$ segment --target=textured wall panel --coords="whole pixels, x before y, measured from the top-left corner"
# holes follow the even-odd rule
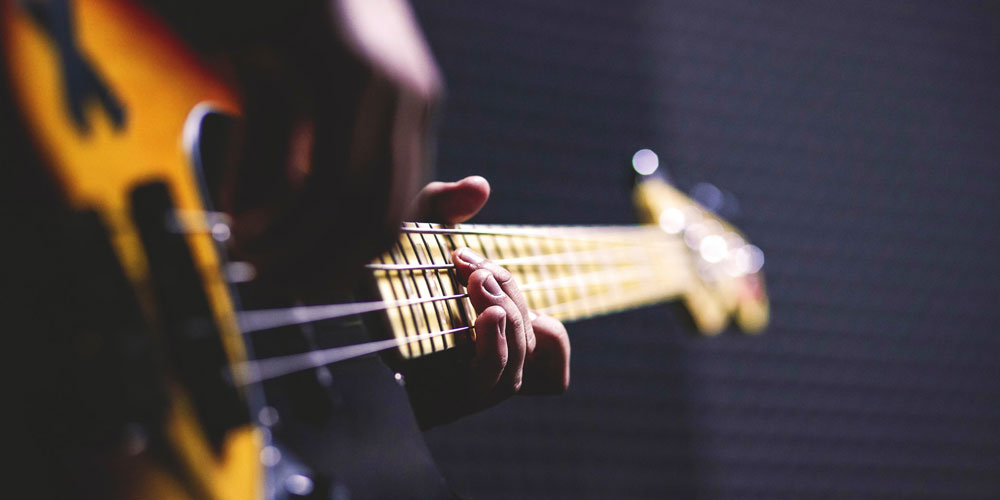
[[[762,338],[746,338],[731,332],[714,339],[695,338],[676,325],[669,309],[659,307],[572,325],[574,382],[568,394],[558,398],[523,398],[429,434],[430,446],[456,489],[475,498],[653,498],[670,496],[716,498],[1000,497],[1000,244],[1000,10],[996,2],[622,2],[527,0],[488,3],[413,0],[449,84],[450,98],[442,128],[438,175],[450,179],[477,172],[492,180],[495,195],[480,220],[513,223],[631,223],[627,160],[640,147],[654,148],[684,188],[703,180],[732,191],[741,203],[737,222],[768,255],[766,270],[773,302],[773,325]]]

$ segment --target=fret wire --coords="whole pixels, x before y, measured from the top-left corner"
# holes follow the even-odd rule
[[[555,296],[551,290],[539,290],[534,293],[537,303],[536,309],[542,307],[556,303]],[[549,266],[534,264],[521,264],[521,268],[523,269],[532,266],[540,281],[544,281],[552,279],[549,273]],[[531,248],[526,252],[533,252],[535,256],[542,255],[541,247],[538,244],[538,238],[523,238],[524,246],[526,249]],[[523,257],[514,260],[523,262],[532,255],[528,254]],[[503,266],[508,264],[499,264]]]
[[[446,303],[446,309],[448,314],[449,326],[454,327],[460,324],[456,317],[460,315],[460,309],[465,306],[461,300],[454,303]],[[443,261],[447,262],[450,257],[450,253],[443,244],[444,238],[438,235],[430,235],[430,237],[435,244]],[[443,280],[438,272],[438,277],[443,286],[444,282],[448,282],[448,290],[453,292],[457,290],[458,286],[453,273],[447,273]],[[428,235],[422,235],[422,238],[426,238]]]
[[[518,285],[521,290],[534,290],[550,288],[580,286],[581,282],[586,286],[593,284],[602,284],[614,282],[644,282],[642,278],[650,275],[637,270],[629,274],[624,274],[620,272],[599,271],[594,273],[585,273],[563,278],[552,279],[554,280],[530,282]],[[633,280],[625,277],[635,277]],[[608,277],[605,279],[600,279],[604,277]]]
[[[428,282],[428,286],[432,289],[430,294],[446,293],[446,289],[439,273],[433,273],[436,275],[432,278],[425,271],[424,275]],[[437,315],[439,324],[444,330],[451,326],[450,321],[450,317],[446,318],[444,313],[448,312],[447,306],[439,302],[434,304],[434,308]],[[423,248],[429,263],[434,263],[434,257],[431,253],[431,248],[427,242],[426,235],[420,233],[419,238],[423,244]],[[448,343],[446,338],[440,338],[441,349],[444,349]],[[433,291],[435,278],[437,283],[437,289]],[[420,259],[420,252],[417,252],[418,263]],[[407,236],[413,241],[412,240],[412,234]]]
[[[417,325],[417,335],[429,332],[432,323],[426,309],[423,305],[410,307],[419,307],[419,313],[415,312],[413,314],[419,318],[422,317],[424,321],[423,325]],[[414,295],[420,296],[420,289],[415,271],[409,271],[410,276],[410,280],[405,282],[412,286]],[[408,239],[401,239],[398,241],[400,256],[406,264],[410,263],[406,250],[403,245],[404,241],[409,243]],[[432,340],[429,339],[419,343],[422,349],[430,353],[434,352]],[[404,273],[400,273],[402,278]],[[425,327],[422,330],[421,326]],[[415,255],[415,248],[413,250]]]
[[[510,261],[515,261],[519,258],[528,255],[528,251],[526,250],[525,241],[529,238],[517,237],[509,237],[510,249],[512,253],[512,257],[499,260],[509,262],[505,266],[517,277],[516,282],[520,284],[529,281],[538,280],[538,266],[526,266],[515,264],[509,264]],[[539,298],[540,292],[536,290],[524,290],[522,287],[521,291],[527,304],[535,304],[540,302]]]
[[[420,253],[413,239],[413,233],[405,233],[405,237],[410,244],[411,249],[418,265],[422,265]],[[430,286],[431,282],[427,272],[421,273],[425,286],[427,286],[428,295],[433,295],[434,293]],[[432,323],[426,304],[421,308],[430,331]],[[417,284],[416,271],[410,270],[411,276],[414,280],[418,295],[421,292],[419,282]],[[429,340],[432,347],[432,351],[437,351],[439,346],[435,345],[439,338]],[[431,307],[435,317],[437,317],[436,308]]]
[[[565,302],[573,298],[571,290],[564,288],[553,288],[553,294],[557,296],[557,301],[553,303],[560,303]],[[555,240],[549,239],[538,239],[539,242],[544,245],[549,252],[553,254],[561,252],[556,246]],[[565,265],[562,265],[551,268],[555,273],[557,277],[567,277],[568,273]]]
[[[419,334],[416,325],[415,320],[412,315],[412,310],[408,308],[399,308],[397,313],[400,318],[400,323],[403,328],[402,334],[404,338],[412,337],[408,330],[412,328],[414,334]],[[402,283],[402,278],[399,274],[394,277],[387,277],[388,282],[394,298],[398,300],[399,294],[397,292],[397,281],[403,295],[405,295],[405,289]],[[406,348],[406,355],[414,356],[414,351],[421,351],[419,344],[415,345],[410,343],[400,344]],[[393,264],[398,264],[393,251],[393,246],[386,254]],[[417,352],[418,357],[423,352]],[[385,257],[383,257],[383,262],[385,261]]]
[[[444,280],[452,280],[454,287],[460,287],[452,270],[455,266],[449,262],[451,252],[442,247],[450,242],[452,249],[464,246],[478,251],[498,265],[505,266],[517,279],[530,306],[537,310],[571,318],[595,315],[677,295],[685,277],[673,277],[673,268],[664,283],[651,283],[647,276],[663,276],[662,271],[672,260],[692,257],[680,237],[667,235],[657,226],[570,226],[556,227],[460,225],[451,228],[423,223],[406,223],[402,239],[412,247],[413,255],[401,244],[390,253],[393,262],[382,261],[367,266],[375,272],[399,272],[397,279],[387,274],[380,278],[397,285],[389,288],[395,294],[401,285],[407,285],[403,295],[435,294],[448,288]],[[423,329],[418,317],[421,313],[427,326],[438,322],[443,327],[455,324],[456,315],[465,316],[464,323],[475,323],[475,313],[467,297],[459,301],[421,306],[419,315],[412,305],[402,315],[411,320],[400,323],[405,330],[415,326],[418,335],[430,329]],[[440,349],[447,339],[416,343],[414,356]]]
[[[483,251],[483,256],[488,256],[483,249],[482,241],[479,241],[479,236],[475,236],[476,240],[471,239],[473,235],[461,235],[466,247],[470,248],[474,248],[478,244],[480,248],[480,251]],[[471,298],[470,300],[469,315],[471,324],[475,323],[478,317],[477,313],[474,307],[471,306]],[[467,287],[465,291],[468,291]],[[476,332],[477,336],[479,334]]]
[[[454,264],[428,265],[402,265],[380,264],[369,264],[365,268],[375,271],[443,271],[454,269]],[[551,254],[561,256],[561,258],[548,261],[526,262],[528,261],[507,262],[514,259],[500,259],[491,261],[495,264],[503,266],[523,266],[536,265],[540,267],[551,266],[569,265],[564,254]],[[631,259],[623,259],[619,261],[604,259],[595,259],[591,260],[577,260],[578,264],[595,265],[611,263],[616,264],[627,264],[638,261]],[[607,251],[594,251],[591,255],[618,255],[619,251],[609,250]],[[642,248],[637,246],[626,251],[635,252],[642,252]],[[650,262],[655,259],[641,261]],[[549,255],[542,255],[538,257],[546,257]]]
[[[538,308],[554,304],[558,302],[554,290],[548,289],[539,291],[539,296],[544,298],[544,300],[539,300]],[[552,279],[549,270],[549,266],[538,264],[532,264],[536,266],[539,275],[543,281]],[[532,246],[532,251],[538,256],[544,256],[538,239],[534,238],[526,239]],[[517,260],[524,260],[531,257],[525,257]]]
[[[589,308],[590,304],[586,297],[588,291],[585,287],[580,286],[582,282],[580,281],[579,276],[581,273],[579,267],[574,259],[570,257],[568,266],[571,270],[571,279],[575,280],[577,287],[575,291],[570,287],[571,292],[578,292],[578,299],[576,302],[580,304],[585,310]],[[568,248],[570,254],[574,254],[575,250],[571,245],[571,240],[563,239],[563,244],[564,248]]]
[[[611,297],[615,297],[615,291],[610,289],[610,284],[614,283],[618,283],[624,288],[634,288],[638,286],[642,287],[653,288],[674,294],[681,294],[681,287],[667,283],[662,284],[648,280],[636,280],[624,281],[616,279],[608,279],[606,280],[594,280],[589,283],[593,285],[603,286],[609,289],[598,293],[588,294],[587,297],[593,298],[597,297],[602,298],[606,296]],[[538,288],[543,290],[573,287],[577,285],[571,283],[561,284],[556,283]],[[585,297],[578,297],[582,300]]]
[[[496,251],[495,256],[491,256],[487,249],[484,239],[481,234],[471,234],[471,236],[475,236],[475,241],[477,242],[482,256],[488,259],[493,259],[501,255],[498,248],[499,242],[494,234],[491,243],[492,241],[492,248]]]
[[[496,256],[496,260],[503,260],[507,258],[506,253],[504,250],[504,242],[500,239],[507,236],[503,235],[492,235],[491,238]],[[477,238],[482,239],[482,236],[477,236]]]
[[[429,331],[429,323],[422,307],[411,305],[408,309],[413,321],[414,330],[413,335],[418,337]],[[414,275],[415,273],[411,270],[409,278],[405,275],[408,273],[400,273],[398,277],[405,293],[409,295],[419,294],[416,289]],[[408,265],[409,261],[406,255],[402,240],[400,240],[394,248],[396,254],[396,258]],[[430,353],[424,341],[408,344],[416,347],[419,351],[419,355],[429,354]]]
[[[446,335],[475,329],[470,326],[462,326],[452,329],[409,336],[308,352],[284,356],[246,361],[234,367],[237,374],[245,374],[237,379],[241,385],[257,383],[296,372],[319,367],[405,345],[418,344],[426,340]],[[648,287],[632,290],[629,301],[622,301],[622,305],[606,306],[590,314],[600,314],[631,306],[667,299],[670,295],[660,289]],[[545,314],[558,314],[571,303],[560,303],[539,311]]]
[[[634,291],[628,296],[628,299],[619,301],[620,306],[606,308],[605,311],[611,311],[628,308],[631,305],[638,305],[651,302],[656,302],[664,300],[675,295],[669,293],[665,290],[661,290],[654,285],[646,284],[645,288],[646,292]],[[580,316],[573,316],[573,308],[584,299],[579,299],[555,305],[544,309],[538,310],[539,313],[550,315],[557,317],[561,313],[568,310],[566,317],[572,319],[583,317],[591,316],[591,314]],[[608,292],[603,295],[613,297],[613,292]],[[640,293],[639,297],[634,297]]]
[[[611,273],[618,273],[622,270],[619,268],[628,266],[630,264],[619,265],[619,261],[614,261],[615,255],[609,255],[611,252],[605,252],[603,261],[602,268],[609,269]],[[624,296],[625,293],[623,284],[619,281],[614,281],[609,288],[611,291],[615,292],[616,296]],[[617,254],[618,257],[636,251],[635,247],[627,250],[619,250]],[[644,264],[649,265],[646,261]],[[635,267],[634,265],[630,267]]]
[[[452,329],[378,341],[332,348],[290,355],[246,361],[235,367],[235,373],[244,375],[238,378],[239,383],[243,385],[262,382],[274,378],[296,372],[319,367],[405,345],[418,344],[423,341],[449,334],[472,330],[473,326],[462,326]],[[623,302],[624,306],[605,307],[590,314],[601,314],[630,306],[636,306],[670,297],[667,293],[654,288],[653,293],[649,293],[650,287],[645,287],[645,291],[641,289],[633,291],[629,302]],[[557,314],[571,304],[563,303],[538,311],[545,314]]]
[[[413,305],[435,302],[444,302],[454,300],[466,302],[468,298],[467,293],[390,301],[361,302],[293,307],[284,309],[269,309],[239,312],[239,322],[245,333],[249,333],[288,325],[309,323],[322,320],[386,310],[403,309]],[[558,289],[558,283],[546,283],[544,287],[539,283],[531,283],[541,289]],[[655,284],[638,280],[625,283],[636,283],[640,285],[648,285],[660,290]],[[595,283],[601,283],[622,280],[613,278],[612,280],[591,280]],[[553,279],[552,282],[566,281],[571,277]],[[590,294],[591,297],[605,294]]]

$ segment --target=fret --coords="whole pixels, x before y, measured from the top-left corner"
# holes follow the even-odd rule
[[[480,235],[472,235],[477,244],[477,247],[470,247],[475,251],[488,259],[495,260],[503,258],[503,254],[500,248],[501,243],[495,235]]]
[[[523,264],[515,264],[505,267],[510,270],[519,284],[541,281],[541,277],[539,271],[542,266],[527,266]],[[508,260],[517,260],[530,255],[527,245],[528,241],[534,239],[529,237],[511,237],[513,254]],[[526,290],[522,289],[527,303],[533,308],[538,308],[540,303],[544,301],[544,294],[542,290]]]
[[[427,251],[428,264],[446,264],[448,260],[440,236],[421,234],[420,237]],[[438,314],[442,321],[442,326],[444,330],[452,329],[459,326],[463,326],[460,321],[462,317],[458,312],[459,301],[442,301],[437,303]],[[436,284],[436,289],[431,290],[437,295],[447,296],[455,294],[455,284],[451,274],[437,270],[432,272],[434,281],[431,282]],[[456,341],[453,333],[441,337],[445,348],[454,347]],[[429,223],[423,226],[418,224],[419,227],[430,227]]]
[[[416,271],[404,271],[398,274],[398,281],[402,285],[406,298],[427,297],[429,293],[425,286],[422,290],[415,278]],[[414,325],[414,335],[420,335],[431,331],[428,326],[430,322],[426,311],[425,304],[414,304],[404,307],[410,310]],[[408,248],[410,240],[404,235],[390,251],[395,254],[397,261],[406,264],[411,264],[410,259],[407,255],[409,249],[412,256],[412,247]],[[433,352],[432,339],[424,339],[418,343],[414,342],[410,345],[418,346],[422,354]]]
[[[677,235],[667,234],[656,226],[603,227],[459,225],[449,228],[431,224],[408,223],[399,242],[376,263],[391,266],[372,269],[382,297],[397,300],[462,294],[466,291],[457,280],[449,257],[454,248],[467,247],[507,268],[519,283],[529,307],[564,321],[580,319],[674,299],[682,295],[698,307],[708,307],[709,301],[719,301],[719,314],[736,307],[739,289],[717,269],[712,270],[723,283],[717,288],[723,291],[722,296],[710,295],[695,273],[694,266],[699,260]],[[392,335],[404,338],[466,326],[473,326],[476,315],[467,296],[459,300],[437,301],[388,309],[387,313]],[[474,329],[462,336],[448,335],[400,346],[402,357],[415,357],[454,347],[461,340],[474,340]],[[712,326],[719,320],[713,316]]]
[[[548,255],[561,254],[565,254],[565,251],[556,247],[555,239],[549,238],[540,238],[536,240],[540,242]],[[558,298],[553,304],[567,303],[573,300],[572,290],[560,287],[553,289]],[[557,264],[548,264],[549,268],[557,279],[564,278],[569,276],[569,272],[564,261]],[[559,228],[553,228],[553,231],[557,231]]]
[[[554,290],[550,288],[537,291],[535,302],[532,304],[532,308],[539,309],[553,305],[559,302]],[[525,238],[525,241],[531,246],[530,253],[536,256],[542,256],[546,255],[539,242],[541,238]],[[547,281],[551,280],[550,265],[545,264],[536,266],[539,277],[541,281]],[[527,249],[525,256],[529,255]]]
[[[612,273],[618,273],[623,272],[623,268],[635,268],[638,266],[630,265],[631,261],[626,259],[621,259],[621,256],[630,255],[632,249],[613,252],[608,252],[602,255],[602,263],[605,269]],[[624,284],[621,280],[611,280],[611,291],[615,296],[622,297],[626,295]],[[615,261],[616,254],[620,260]]]
[[[569,277],[575,281],[577,286],[569,288],[570,301],[568,303],[574,305],[568,312],[571,316],[586,315],[587,304],[586,293],[579,281],[580,269],[576,262],[577,258],[574,253],[576,250],[573,245],[574,241],[568,238],[561,238],[561,244],[562,248],[568,256],[566,259]]]
[[[389,325],[397,339],[402,340],[417,334],[408,308],[391,308],[386,311],[389,318]],[[380,291],[383,297],[388,297],[397,301],[407,298],[403,291],[398,272],[376,271],[376,277]],[[405,358],[415,357],[419,355],[416,344],[402,343],[399,348],[401,355]],[[388,252],[378,259],[384,264],[397,264],[391,252]]]
[[[440,296],[445,295],[436,276],[431,276],[431,272],[426,270],[410,271],[421,291],[427,290],[422,296]],[[404,235],[402,239],[409,244],[415,260],[419,264],[431,264],[430,257],[425,245],[422,234],[409,233]],[[444,318],[444,313],[439,302],[422,304],[430,328],[437,328],[441,331],[449,329],[449,325]],[[434,351],[444,350],[445,346],[444,340],[440,337],[435,337],[429,341]]]
[[[466,235],[455,234],[432,235],[443,243],[443,247],[445,259],[450,263],[450,254],[455,250],[462,247],[474,248]],[[461,313],[458,317],[463,320],[462,326],[474,326],[476,314],[470,300],[467,297],[457,301],[456,305]],[[467,293],[466,288],[458,282],[457,278],[453,272],[448,273],[456,293]],[[469,340],[474,342],[476,338],[476,333],[474,328],[468,330],[466,336]]]

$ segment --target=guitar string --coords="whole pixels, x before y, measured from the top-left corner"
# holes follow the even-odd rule
[[[242,367],[244,384],[255,383],[303,370],[338,362],[373,353],[438,337],[446,334],[475,329],[469,325],[447,330],[289,355],[249,361]],[[467,293],[405,300],[334,304],[318,306],[305,306],[283,309],[240,312],[238,318],[244,333],[338,317],[361,314],[397,307],[406,307],[425,303],[465,299]],[[651,246],[622,242],[627,247],[610,250],[593,250],[497,260],[499,265],[541,265],[549,263],[565,264],[566,257],[614,255],[620,258],[623,253],[642,251],[648,254]],[[667,294],[654,284],[650,294],[650,284],[640,281],[638,290],[622,281],[621,275],[607,279],[592,279],[585,283],[587,287],[580,287],[581,280],[591,276],[614,276],[614,271],[576,277],[576,286],[585,289],[610,283],[618,284],[619,288],[595,296],[599,298],[620,294],[620,289],[633,288],[629,301],[635,303],[667,298]],[[404,232],[420,234],[422,238],[428,234],[471,235],[504,235],[499,231],[447,231],[414,227]],[[421,264],[403,266],[383,264],[383,270],[408,271],[415,276],[415,270],[427,271],[453,268],[453,265]],[[524,284],[525,289],[548,289],[565,286],[566,278]],[[562,310],[584,301],[591,302],[594,298],[580,297],[574,300],[548,306],[541,312]],[[626,261],[612,262],[612,267],[629,266],[636,269],[635,258]],[[598,241],[592,238],[568,238],[564,235],[540,234],[544,238],[574,239]],[[598,262],[577,260],[572,264],[594,264]],[[515,231],[506,231],[506,235],[516,235]],[[524,231],[520,231],[519,235],[530,235]],[[599,262],[607,266],[608,259]],[[612,230],[620,233],[620,227]]]
[[[455,228],[422,227],[415,224],[401,228],[403,233],[425,235],[532,236],[542,239],[556,239],[617,244],[648,252],[651,246],[660,246],[664,243],[679,243],[679,240],[664,241],[662,232],[655,226],[588,226],[547,228],[470,226]],[[235,367],[239,384],[246,385],[260,382],[292,373],[331,364],[393,348],[475,328],[471,326],[462,326],[441,331],[269,358],[245,361]],[[239,312],[237,318],[241,330],[246,333],[340,317],[357,315],[392,308],[467,298],[467,293],[404,300],[346,303]],[[499,265],[541,265],[549,262],[572,265],[591,264],[595,262],[579,261],[564,262],[566,257],[578,257],[582,254],[604,255],[615,250],[583,251],[497,260]],[[410,265],[386,265],[381,270],[410,271],[414,280],[416,270],[453,269],[453,265],[424,264]],[[654,294],[640,291],[643,284],[648,291],[651,284],[639,282],[640,288],[629,294],[633,303],[667,297],[654,285]],[[582,296],[576,299],[542,308],[540,312],[557,312],[579,303],[590,304],[595,298]],[[615,282],[622,288],[628,288],[619,275],[617,279],[591,280],[584,288],[580,286],[585,275],[573,277],[576,286],[583,289]],[[524,290],[543,289],[563,286],[567,278],[524,284]],[[621,240],[622,236],[633,236],[637,233],[648,233],[660,240],[639,245]],[[191,229],[190,214],[178,214],[180,229]],[[620,290],[611,290],[596,297],[620,295]],[[622,264],[637,267],[633,259]],[[594,238],[594,233],[604,233],[605,238]],[[590,276],[615,274],[606,272],[590,274]]]
[[[632,282],[641,282],[643,277],[649,277],[637,268],[637,266],[632,266],[631,272],[626,272],[622,270],[597,272],[593,273],[581,273],[559,278],[524,283],[518,285],[519,290],[524,291],[571,288],[585,288],[594,285],[602,285],[617,282],[625,283]]]
[[[659,226],[651,225],[638,225],[634,226],[598,226],[527,228],[511,228],[507,226],[496,228],[491,228],[487,226],[480,226],[449,228],[425,228],[413,226],[403,226],[400,232],[409,233],[447,235],[515,236],[531,236],[546,239],[558,239],[587,242],[618,243],[625,245],[632,243],[621,240],[621,236],[632,237],[646,233],[652,236],[657,236],[661,239],[668,236]],[[598,233],[602,237],[593,237]]]
[[[448,295],[425,297],[405,300],[377,301],[290,307],[237,312],[237,321],[244,334],[284,327],[381,311],[386,309],[407,307],[427,303],[465,299],[469,295],[464,293]],[[641,286],[652,287],[659,291],[659,284],[641,280],[610,279],[594,279],[586,282],[586,286],[577,287],[582,290],[593,288],[611,288],[615,285],[634,288],[633,283]],[[576,283],[565,283],[569,278],[560,278],[539,282],[531,282],[521,285],[521,289],[544,290],[572,287]],[[616,295],[618,293],[613,291],[590,296],[591,298]],[[564,306],[567,302],[563,302],[548,307]],[[569,302],[574,302],[586,299],[582,296]],[[595,273],[586,276],[595,276],[601,273]],[[546,309],[539,309],[541,313]],[[603,273],[607,276],[612,273]]]
[[[237,321],[243,334],[288,326],[358,315],[393,308],[410,306],[433,302],[459,299],[469,296],[466,294],[447,295],[388,301],[374,301],[303,306],[297,306],[286,308],[263,309],[237,312]]]
[[[396,338],[323,349],[288,355],[244,361],[234,365],[236,384],[242,386],[261,382],[293,373],[336,363],[394,348],[404,345],[473,329],[470,325],[403,338]]]
[[[573,259],[571,264],[599,264],[606,265],[610,262],[616,264],[621,262],[611,261],[600,257],[621,257],[626,253],[647,253],[650,249],[650,245],[632,245],[627,247],[612,249],[590,250],[581,251],[507,258],[491,260],[495,264],[503,266],[552,265],[571,265],[569,259]],[[450,263],[440,264],[399,265],[375,263],[365,265],[366,269],[381,271],[441,270],[454,268],[454,264]],[[665,249],[678,250],[670,247],[679,247],[683,243],[677,242],[676,244],[658,245],[660,250]],[[581,260],[580,256],[597,258]]]
[[[234,366],[238,385],[247,385],[261,382],[293,373],[341,362],[405,345],[463,331],[474,330],[474,326],[462,326],[451,329],[410,336],[403,338],[395,338],[349,345],[280,356],[244,361]],[[644,292],[642,287],[632,292],[630,302],[635,305],[664,300],[672,295],[664,291],[647,285]],[[547,309],[570,306],[582,300],[577,299],[552,306]],[[609,296],[618,292],[610,292],[598,296]],[[608,312],[616,310],[615,308],[606,308]],[[549,314],[544,310],[540,310],[543,314]]]
[[[266,309],[237,312],[237,321],[243,333],[248,333],[305,323],[339,318],[390,309],[418,305],[426,303],[465,298],[467,294],[448,295],[386,301],[371,301]],[[621,268],[626,267],[632,270],[640,266],[633,260],[615,262],[616,270],[598,272],[579,276],[557,278],[545,281],[525,283],[519,286],[523,291],[540,290],[578,287],[612,285],[623,281]],[[397,270],[407,270],[420,269],[412,266],[400,266]],[[595,276],[608,278],[582,281]]]
[[[609,290],[603,293],[582,296],[571,300],[538,309],[538,313],[549,315],[557,314],[577,307],[586,310],[593,311],[592,303],[596,300],[605,300],[609,298],[619,298],[618,302],[622,304],[641,304],[649,300],[664,300],[677,294],[671,292],[670,288],[664,287],[658,283],[638,282],[639,287],[630,287],[624,284],[622,289],[636,288],[629,293],[623,294],[618,290]],[[607,310],[618,310],[606,304],[602,309]]]
[[[468,293],[425,297],[411,299],[342,303],[240,311],[236,312],[237,322],[241,331],[246,334],[288,326],[359,315],[395,308],[400,308],[435,302],[462,299],[468,297]],[[539,282],[521,284],[526,289],[557,289],[567,287],[561,283],[545,283],[546,286],[536,286]],[[593,280],[587,285],[598,286],[620,282],[620,280],[609,279],[605,280]]]

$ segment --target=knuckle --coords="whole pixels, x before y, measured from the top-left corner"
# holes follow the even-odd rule
[[[488,270],[482,269],[477,269],[470,274],[470,281],[473,281],[480,285],[492,274]]]
[[[510,271],[503,267],[491,263],[492,271],[495,277],[501,286],[516,285],[516,281]]]
[[[508,314],[508,320],[513,328],[515,332],[523,333],[527,334],[526,323],[523,318],[520,314],[515,308],[513,314]]]

